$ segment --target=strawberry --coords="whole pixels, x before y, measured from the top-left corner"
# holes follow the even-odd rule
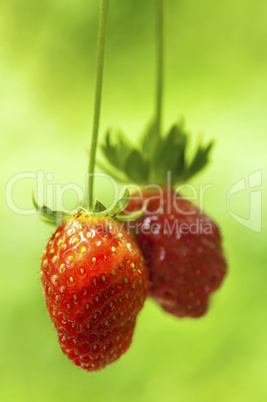
[[[125,188],[123,197],[107,210],[102,203],[97,200],[93,208],[94,191],[95,161],[99,129],[107,23],[108,19],[109,0],[101,0],[98,36],[94,111],[87,185],[85,198],[73,216],[61,211],[53,211],[46,206],[40,207],[33,197],[33,203],[39,215],[47,222],[57,225],[57,229],[49,241],[43,254],[41,265],[41,280],[47,308],[58,334],[61,349],[73,363],[87,371],[96,371],[115,361],[128,349],[131,344],[137,316],[142,308],[148,292],[148,278],[143,258],[135,243],[117,220],[129,201],[129,190]],[[88,205],[89,213],[83,207]]]
[[[146,260],[150,281],[150,294],[161,306],[164,310],[178,317],[198,317],[203,315],[207,309],[209,295],[219,287],[226,273],[226,264],[221,245],[221,236],[217,225],[194,205],[173,190],[169,194],[166,189],[160,198],[158,192],[145,191],[141,196],[137,193],[132,196],[126,210],[133,211],[140,208],[144,200],[149,200],[146,213],[139,218],[133,223],[128,222],[127,224],[136,240]]]
[[[213,221],[189,201],[174,192],[175,184],[186,182],[208,164],[209,154],[214,142],[203,145],[200,140],[193,157],[188,158],[188,135],[182,124],[174,124],[165,136],[160,136],[154,123],[145,131],[140,143],[132,146],[122,132],[118,132],[116,137],[110,130],[106,135],[105,141],[102,145],[102,150],[106,160],[115,170],[117,180],[135,182],[141,186],[140,191],[132,195],[126,211],[135,211],[144,205],[144,201],[149,202],[146,211],[143,215],[127,226],[142,251],[147,264],[150,282],[150,294],[162,307],[166,311],[176,316],[183,317],[200,317],[207,311],[209,295],[219,287],[226,273],[226,262],[223,254],[221,237],[219,229]],[[110,170],[107,164],[102,166],[108,174]],[[141,188],[147,189],[142,192]]]
[[[64,221],[59,225],[49,241],[43,254],[40,273],[47,309],[57,331],[61,349],[74,364],[88,371],[99,370],[118,359],[131,345],[137,315],[142,308],[148,292],[148,279],[143,258],[134,241],[120,224],[111,218],[97,218],[82,214],[78,214]]]

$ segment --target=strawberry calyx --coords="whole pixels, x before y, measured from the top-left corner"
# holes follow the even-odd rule
[[[69,213],[62,211],[53,210],[48,207],[44,205],[40,206],[35,199],[34,195],[33,193],[32,199],[34,207],[41,220],[48,224],[56,225],[57,226],[64,221],[74,216],[77,218],[82,215],[93,218],[108,218],[115,219],[121,221],[127,221],[137,219],[141,217],[145,211],[147,207],[148,201],[144,203],[141,209],[126,215],[120,213],[124,211],[128,204],[130,195],[129,189],[125,186],[123,194],[112,206],[108,208],[100,201],[96,199],[92,211],[88,211],[82,206],[80,206],[75,210]]]
[[[212,140],[204,144],[200,137],[195,145],[195,150],[192,157],[189,151],[189,134],[185,128],[183,122],[173,124],[164,136],[158,135],[156,122],[154,121],[147,126],[138,143],[133,145],[122,131],[109,128],[106,133],[104,143],[100,146],[105,159],[105,165],[98,161],[98,165],[107,173],[112,175],[116,179],[121,182],[131,181],[138,184],[143,185],[149,182],[161,185],[166,184],[166,172],[171,172],[172,185],[187,181],[204,168],[208,164],[211,150],[214,143]]]

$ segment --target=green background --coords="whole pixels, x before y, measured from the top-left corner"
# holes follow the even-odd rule
[[[148,300],[139,318],[132,347],[118,362],[97,373],[89,374],[73,366],[60,351],[55,332],[45,309],[38,278],[40,255],[52,230],[35,216],[22,216],[11,211],[5,200],[6,185],[12,176],[20,172],[53,172],[54,178],[44,183],[52,185],[74,183],[84,187],[92,120],[98,9],[99,1],[27,0],[1,0],[0,7],[0,104],[1,212],[0,363],[0,400],[10,402],[53,401],[154,401],[225,401],[230,402],[265,401],[267,397],[267,346],[266,197],[264,185],[266,172],[267,122],[267,9],[266,0],[241,0],[217,2],[209,0],[168,0],[167,20],[165,108],[164,121],[166,128],[180,116],[184,116],[194,139],[202,131],[205,139],[216,138],[216,145],[211,166],[193,181],[196,186],[209,184],[213,186],[206,194],[204,208],[220,224],[224,237],[224,244],[229,265],[229,275],[213,299],[208,314],[199,320],[177,319],[162,312],[153,301]],[[130,138],[137,137],[153,114],[154,102],[154,2],[150,0],[111,0],[101,123],[101,137],[108,125],[122,127]],[[226,194],[235,183],[258,170],[262,171],[262,214],[259,201],[253,207],[262,222],[262,232],[255,232],[239,224],[227,211]],[[26,179],[18,182],[14,188],[13,200],[21,208],[30,209],[32,191],[37,191],[35,180]],[[249,189],[232,196],[230,205],[233,213],[249,218]],[[102,201],[110,200],[110,194],[98,180],[95,188]],[[75,205],[76,197],[70,191],[65,194],[65,206]]]

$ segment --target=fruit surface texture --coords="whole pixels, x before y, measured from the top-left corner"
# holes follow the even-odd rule
[[[227,270],[227,266],[222,247],[222,240],[220,232],[216,224],[195,205],[177,193],[173,189],[169,191],[165,190],[160,193],[149,190],[133,194],[127,207],[126,211],[135,211],[143,205],[144,201],[148,199],[148,205],[145,213],[138,220],[126,224],[130,232],[135,239],[143,254],[146,262],[150,281],[150,294],[161,306],[164,310],[178,317],[200,317],[207,311],[210,294],[220,287]]]
[[[136,318],[144,303],[148,292],[148,278],[144,260],[134,241],[119,223],[111,219],[97,219],[82,215],[67,220],[58,226],[48,243],[42,257],[40,275],[47,308],[58,334],[60,346],[62,350],[74,364],[88,371],[93,371],[101,369],[118,359],[130,346],[136,322]]]

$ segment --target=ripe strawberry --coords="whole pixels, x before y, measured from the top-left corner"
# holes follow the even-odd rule
[[[139,193],[132,196],[126,211],[134,211],[141,208],[145,200],[149,201],[146,214],[134,220],[134,226],[131,231],[144,255],[149,273],[150,285],[150,294],[159,302],[163,309],[179,317],[189,316],[194,317],[202,316],[207,308],[209,295],[219,287],[226,272],[226,264],[223,254],[219,229],[214,222],[191,203],[182,197],[174,204],[168,200],[168,193],[165,189],[161,200],[158,193],[145,191],[142,197],[138,199]],[[108,174],[111,165],[116,173],[114,176],[118,181],[135,183],[150,188],[166,189],[170,185],[174,188],[177,183],[185,183],[207,165],[213,144],[212,140],[204,145],[201,140],[196,144],[194,156],[190,156],[187,131],[181,123],[172,125],[164,137],[159,133],[157,123],[153,122],[145,131],[140,142],[132,146],[121,131],[114,134],[111,130],[107,131],[105,140],[101,147],[107,163],[100,165]],[[171,198],[180,196],[172,190],[169,194]],[[159,210],[163,202],[163,210]]]
[[[226,273],[226,264],[223,254],[219,229],[214,222],[189,201],[176,194],[173,190],[169,193],[165,190],[161,199],[158,192],[145,191],[142,198],[137,193],[132,196],[127,207],[127,211],[134,211],[140,208],[145,200],[149,200],[147,212],[130,225],[127,223],[145,258],[149,274],[150,284],[150,295],[168,312],[179,317],[198,317],[203,315],[207,309],[209,295],[219,287]]]
[[[48,311],[58,333],[59,341],[62,350],[74,364],[88,371],[99,370],[118,359],[129,347],[131,343],[137,315],[142,308],[148,292],[148,279],[142,255],[133,240],[123,228],[118,223],[111,219],[93,218],[86,215],[80,215],[68,219],[59,226],[49,241],[43,255],[41,265],[41,280]]]

